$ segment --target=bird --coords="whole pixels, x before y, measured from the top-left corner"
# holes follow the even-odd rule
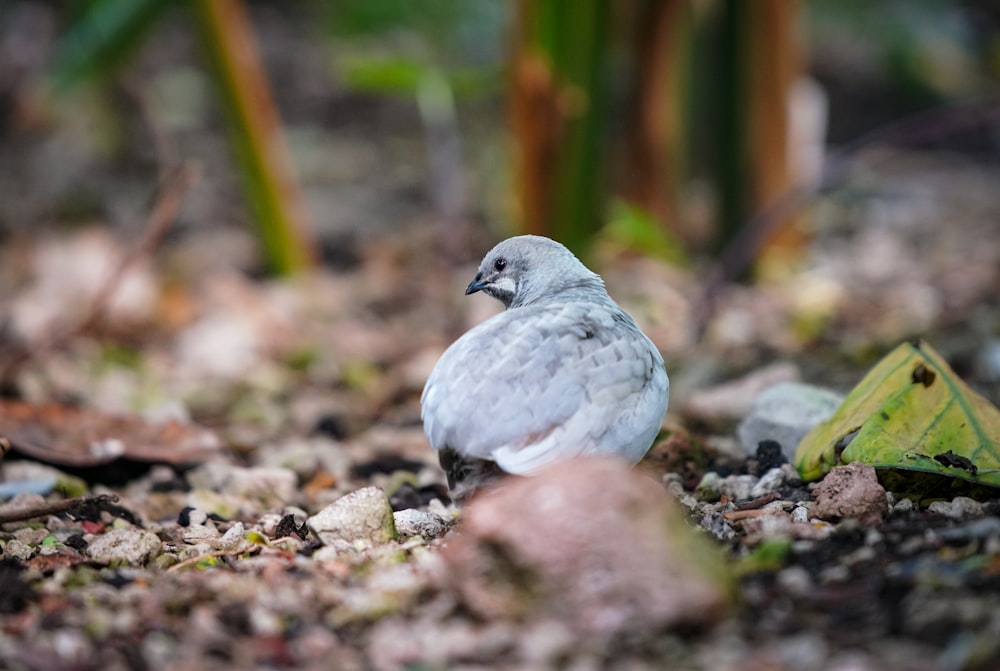
[[[636,464],[650,448],[660,429],[668,406],[669,380],[660,351],[635,322],[608,294],[603,279],[584,265],[567,247],[544,236],[526,235],[504,239],[486,254],[464,294],[481,292],[501,302],[507,309],[471,328],[444,351],[428,377],[421,398],[421,417],[427,438],[445,472],[453,501],[460,502],[509,474],[529,476],[554,463],[582,455],[616,455]]]

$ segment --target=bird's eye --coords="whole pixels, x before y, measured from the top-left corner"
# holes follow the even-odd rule
[[[507,266],[507,261],[503,258],[499,258],[495,260],[493,265],[495,270],[498,272],[502,272]]]

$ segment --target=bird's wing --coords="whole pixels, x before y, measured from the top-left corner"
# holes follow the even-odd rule
[[[659,428],[666,402],[666,376],[660,355],[624,312],[605,304],[571,303],[561,305],[533,306],[504,312],[469,331],[446,351],[429,378],[422,399],[425,430],[435,450],[448,446],[468,456],[495,459],[506,471],[518,473],[531,472],[552,461],[584,452],[616,452],[637,460],[652,442],[649,425]],[[645,444],[635,448],[636,440]]]

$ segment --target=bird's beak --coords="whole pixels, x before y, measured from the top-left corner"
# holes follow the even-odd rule
[[[490,283],[482,279],[482,274],[481,272],[476,275],[474,280],[469,284],[465,292],[465,295],[470,295],[479,291],[486,287]]]

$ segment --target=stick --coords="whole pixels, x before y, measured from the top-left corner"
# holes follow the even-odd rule
[[[102,495],[78,497],[50,503],[45,503],[34,507],[11,511],[0,511],[0,524],[26,520],[38,517],[71,512],[84,507],[92,506],[101,508],[107,505],[117,503],[119,499],[118,495],[110,494],[100,494]]]

